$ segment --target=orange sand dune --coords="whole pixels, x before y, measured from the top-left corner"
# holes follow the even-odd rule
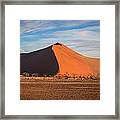
[[[54,52],[58,62],[59,68],[59,73],[62,74],[68,73],[69,74],[87,75],[92,74],[98,74],[100,71],[100,64],[99,59],[95,58],[90,58],[77,53],[71,49],[62,44],[56,43],[58,44],[54,44],[52,48]]]
[[[100,62],[98,58],[92,58],[84,56],[80,54],[79,54],[71,49],[62,44],[58,43],[55,44],[50,46],[44,49],[36,51],[34,51],[30,53],[22,53],[20,56],[20,71],[21,75],[23,72],[33,73],[37,73],[41,75],[55,75],[59,73],[60,74],[66,74],[66,73],[70,74],[85,75],[96,74],[100,73]]]

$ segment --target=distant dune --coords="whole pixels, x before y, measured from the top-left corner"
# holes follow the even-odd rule
[[[20,70],[21,74],[24,72],[33,73],[37,73],[43,75],[43,74],[47,75],[52,74],[50,75],[55,75],[59,73],[60,74],[67,74],[65,73],[72,74],[82,75],[99,74],[100,72],[100,62],[99,58],[93,58],[87,57],[83,55],[79,54],[66,46],[62,44],[58,43],[51,45],[51,46],[41,50],[36,51],[29,53],[22,53],[20,56]]]

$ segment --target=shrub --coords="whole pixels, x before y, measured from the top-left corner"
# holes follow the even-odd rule
[[[40,75],[38,73],[34,73],[30,75],[32,75],[32,77],[38,77]]]
[[[21,74],[25,77],[29,77],[31,75],[29,73],[25,72]]]

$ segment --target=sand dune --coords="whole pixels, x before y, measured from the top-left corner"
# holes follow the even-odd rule
[[[100,62],[98,58],[92,58],[81,55],[64,45],[59,43],[57,43],[53,45],[44,49],[36,51],[29,53],[27,53],[21,54],[21,64],[20,69],[21,67],[21,73],[26,72],[33,73],[44,74],[49,75],[47,74],[55,75],[59,73],[60,74],[67,74],[65,73],[72,74],[83,75],[98,74],[100,71]]]
[[[93,74],[97,74],[101,71],[98,70],[100,69],[99,65],[100,67],[99,63],[99,59],[95,58],[90,58],[77,53],[78,52],[76,52],[62,44],[54,44],[52,48],[54,52],[58,62],[59,66],[59,73],[62,74],[68,73],[71,74],[86,75]]]

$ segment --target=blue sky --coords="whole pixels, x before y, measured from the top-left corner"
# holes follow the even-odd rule
[[[71,48],[77,52],[91,57],[99,57],[100,55],[100,21],[98,20],[20,20],[20,51],[21,53],[25,52],[29,52],[41,49],[49,46],[57,42],[61,43]]]

